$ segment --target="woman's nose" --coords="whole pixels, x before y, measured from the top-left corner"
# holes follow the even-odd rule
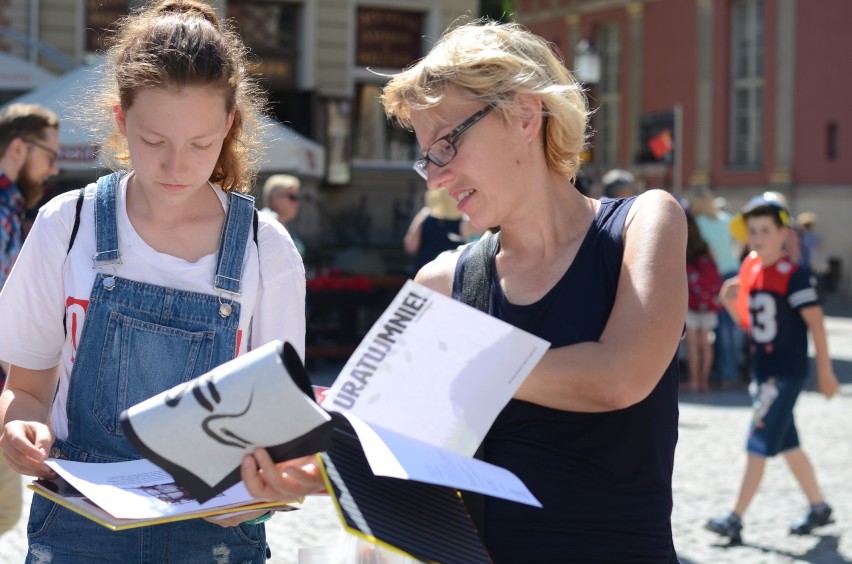
[[[449,179],[452,178],[451,163],[443,167],[440,167],[431,162],[427,161],[427,169],[428,173],[427,186],[430,189],[439,189],[444,188]]]

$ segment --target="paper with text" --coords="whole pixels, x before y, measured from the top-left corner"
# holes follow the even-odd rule
[[[147,460],[97,464],[55,459],[49,459],[46,464],[81,493],[112,516],[122,519],[141,519],[170,516],[250,502],[254,500],[241,482],[203,504],[191,497],[186,490],[177,485],[169,474]]]
[[[464,304],[409,280],[361,342],[333,384],[323,404],[327,410],[354,414],[366,422],[466,456],[473,455],[496,418],[529,373],[549,348],[548,342]]]
[[[369,425],[350,413],[345,415],[354,428],[374,475],[412,480],[476,492],[537,507],[542,507],[540,503],[517,476],[503,468],[414,439],[374,425]]]

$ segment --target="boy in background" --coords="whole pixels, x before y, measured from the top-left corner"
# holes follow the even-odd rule
[[[790,534],[807,534],[816,528],[833,522],[831,507],[825,503],[810,461],[800,446],[792,410],[808,375],[807,332],[811,332],[815,350],[819,392],[829,399],[839,391],[839,384],[832,367],[823,320],[823,313],[808,272],[800,268],[787,257],[783,249],[789,223],[789,212],[777,201],[761,197],[751,200],[731,223],[731,231],[745,231],[751,253],[742,262],[738,277],[726,281],[721,290],[723,303],[733,319],[740,324],[749,335],[752,354],[754,414],[747,441],[747,463],[733,510],[726,516],[709,520],[704,527],[736,543],[741,541],[742,518],[758,488],[765,469],[766,458],[782,453],[790,469],[811,505],[805,518],[791,525]]]

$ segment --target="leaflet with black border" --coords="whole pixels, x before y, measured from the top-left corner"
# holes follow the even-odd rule
[[[288,343],[273,341],[223,364],[209,372],[133,406],[121,414],[125,434],[141,456],[150,460],[168,472],[199,501],[204,502],[240,481],[240,467],[243,457],[259,447],[266,448],[276,462],[324,451],[330,446],[332,425],[328,413],[316,403],[309,379],[297,351]]]

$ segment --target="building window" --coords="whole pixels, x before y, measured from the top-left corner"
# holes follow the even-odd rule
[[[412,132],[405,130],[386,118],[380,100],[381,91],[384,84],[374,72],[359,70],[368,69],[385,74],[394,74],[423,56],[424,12],[386,8],[358,7],[357,12],[356,43],[353,62],[356,70],[354,128],[354,159],[365,161],[378,161],[408,164],[419,156],[416,139]]]
[[[250,0],[231,0],[228,4],[228,14],[236,23],[238,29],[246,44],[252,51],[251,72],[261,77],[261,84],[270,90],[292,90],[296,88],[297,63],[300,42],[299,25],[301,21],[302,5],[298,3],[278,3]]]
[[[764,68],[764,0],[735,0],[732,6],[731,17],[731,58],[730,62],[731,80],[729,159],[731,166],[756,167],[761,164],[762,143]]]
[[[253,47],[285,51],[292,51],[297,49],[299,44],[298,27],[302,5],[294,3],[276,3],[248,0],[231,0],[228,4],[228,15],[238,22],[241,34],[246,44]]]
[[[839,152],[838,143],[838,123],[832,122],[826,126],[826,158],[830,161],[837,161]]]
[[[597,39],[601,62],[601,74],[598,86],[598,99],[600,103],[600,107],[596,113],[596,129],[595,136],[597,140],[596,160],[600,165],[613,166],[618,163],[619,117],[620,99],[620,64],[621,42],[619,24],[603,24],[597,31]]]
[[[356,122],[355,151],[354,158],[362,160],[385,161],[401,161],[410,162],[420,157],[417,147],[416,139],[413,133],[398,126],[395,122],[386,118],[380,100],[383,84],[367,83],[356,84]]]
[[[116,20],[129,14],[129,5],[128,0],[104,0],[96,2],[90,1],[86,2],[85,29],[85,50],[91,53],[103,51],[107,46],[108,30],[113,28]],[[39,12],[38,8],[34,11]]]

